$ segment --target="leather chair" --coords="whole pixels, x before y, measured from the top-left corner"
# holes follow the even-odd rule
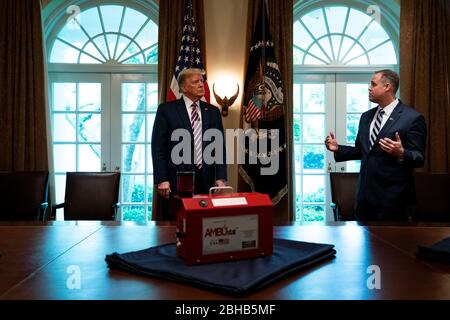
[[[335,221],[354,221],[355,219],[356,185],[359,173],[346,173],[330,172],[331,192],[331,206],[333,210]]]
[[[416,203],[412,210],[412,217],[414,221],[421,222],[450,222],[450,198],[449,194],[450,188],[450,174],[445,173],[441,174],[437,173],[428,173],[416,172],[415,177]]]
[[[6,221],[11,220],[19,221],[20,220],[34,220],[39,221],[46,219],[46,210],[48,206],[48,195],[49,175],[49,171],[35,171],[31,172],[23,171],[21,172],[0,172],[0,220]]]
[[[65,199],[64,203],[54,206],[52,212],[52,217],[56,218],[56,210],[60,208],[64,208],[64,220],[115,220],[119,206],[118,200],[120,179],[120,172],[107,173],[103,172],[67,172],[66,177]]]

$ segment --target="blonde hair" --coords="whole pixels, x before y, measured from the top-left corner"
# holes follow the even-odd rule
[[[203,72],[201,69],[195,68],[187,68],[189,69],[185,69],[180,72],[177,79],[179,87],[181,87],[184,83],[186,80],[186,79],[195,74],[203,74]]]

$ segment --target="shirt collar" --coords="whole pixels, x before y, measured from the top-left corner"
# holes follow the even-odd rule
[[[384,111],[386,116],[389,117],[393,111],[396,106],[398,105],[399,101],[396,97],[396,99],[388,105],[382,109]],[[381,107],[379,107],[379,110],[381,110]]]
[[[184,95],[182,95],[184,101],[186,106],[189,108],[191,107],[191,106],[194,102],[190,99]],[[199,101],[196,102],[197,106],[199,106]]]

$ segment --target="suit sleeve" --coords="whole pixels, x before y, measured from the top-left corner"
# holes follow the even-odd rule
[[[360,143],[359,132],[358,132],[354,147],[350,146],[347,146],[339,145],[338,152],[337,150],[334,154],[335,162],[339,162],[351,160],[361,160],[361,147]]]
[[[405,164],[415,168],[423,167],[425,160],[425,151],[427,131],[426,125],[424,117],[421,115],[415,119],[406,135],[406,140],[403,144],[404,150],[404,157],[403,157]]]
[[[152,134],[151,147],[152,153],[152,157],[154,176],[154,182],[157,184],[169,180],[168,169],[168,134],[169,136],[167,119],[164,115],[162,106],[161,104],[158,108],[155,119]]]
[[[223,159],[222,163],[216,164],[216,180],[222,179],[226,181],[227,179],[227,175],[226,154],[226,143],[223,126],[222,119],[220,111],[216,108],[214,108],[218,111],[216,112],[217,122],[217,129],[222,133],[223,141]]]

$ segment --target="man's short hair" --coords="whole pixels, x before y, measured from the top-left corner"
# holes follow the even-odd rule
[[[395,71],[387,69],[383,69],[385,70],[381,70],[374,73],[377,74],[382,74],[381,79],[383,83],[389,82],[393,88],[393,93],[396,94],[398,90],[399,86],[399,77],[397,73]]]
[[[184,83],[186,79],[190,77],[191,75],[200,73],[201,74],[202,74],[202,70],[197,68],[187,68],[189,69],[185,69],[180,72],[177,79],[179,87]]]

